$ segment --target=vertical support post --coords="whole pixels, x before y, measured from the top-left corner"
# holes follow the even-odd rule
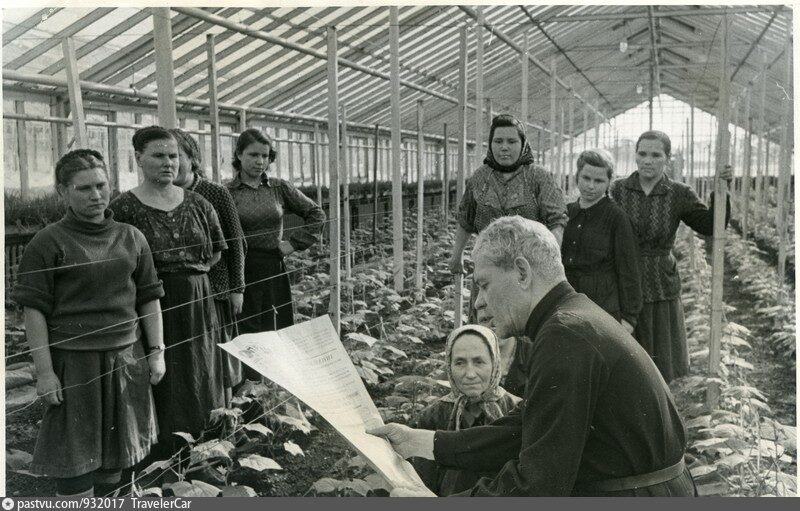
[[[450,179],[449,168],[449,145],[447,124],[444,122],[443,129],[443,167],[442,184],[443,202],[444,222],[445,226],[448,222],[450,194],[450,187],[449,183]]]
[[[67,134],[66,125],[58,122],[55,126],[58,153],[59,157],[67,152]],[[57,111],[57,117],[67,118],[68,112],[67,104],[63,96],[58,96],[56,101]]]
[[[690,102],[690,115],[689,136],[690,140],[689,157],[689,166],[690,186],[694,188],[695,187],[694,176],[695,176],[694,169],[694,153],[695,141],[694,137],[695,115],[694,96],[692,95]]]
[[[556,59],[552,57],[550,69],[551,73],[550,92],[550,121],[549,125],[550,137],[550,145],[549,143],[550,155],[552,160],[551,164],[553,168],[552,170],[555,170],[557,164],[556,155],[556,111],[557,107],[556,102],[557,83],[556,70]]]
[[[649,70],[649,84],[648,88],[649,92],[648,108],[649,118],[648,129],[653,131],[653,120],[654,84],[653,86],[654,78],[654,74],[653,65],[650,65]]]
[[[475,34],[476,38],[476,94],[475,98],[476,110],[475,124],[476,160],[476,166],[482,162],[483,156],[483,136],[484,118],[482,109],[484,104],[484,79],[483,75],[484,55],[484,50],[483,27],[485,20],[482,7],[476,7],[477,17],[477,21]],[[491,112],[487,112],[487,116],[491,117]]]
[[[376,243],[378,216],[378,204],[379,196],[378,198],[379,188],[378,184],[379,150],[379,125],[375,124],[373,154],[373,213],[372,236],[373,247]]]
[[[338,115],[339,109],[338,86],[337,35],[337,27],[327,26],[327,40],[328,120],[329,204],[330,274],[331,289],[329,311],[335,329],[339,334],[341,323],[341,291],[340,268],[341,264],[340,253],[340,209],[339,186],[339,150]]]
[[[559,104],[559,113],[557,131],[557,141],[558,139],[557,147],[556,172],[557,180],[559,183],[563,180],[564,174],[564,150],[563,146],[564,124],[564,106],[562,100]]]
[[[62,41],[62,46],[67,77],[70,106],[73,122],[73,130],[75,143],[72,147],[75,149],[88,147],[88,139],[79,78],[74,42],[69,36]]]
[[[400,99],[399,52],[399,10],[398,6],[391,6],[390,11],[390,57],[391,111],[392,127],[391,131],[392,169],[393,241],[394,277],[394,291],[402,291],[404,287],[403,246],[402,176],[401,161],[401,122]]]
[[[220,121],[219,116],[217,85],[216,54],[215,49],[215,34],[206,34],[208,69],[209,101],[210,103],[209,108],[211,131],[211,158],[212,178],[215,183],[221,183]]]
[[[351,243],[351,215],[349,197],[350,170],[351,166],[349,159],[349,151],[347,125],[347,112],[346,108],[343,104],[341,107],[341,159],[340,174],[342,178],[343,199],[342,203],[343,215],[345,262],[345,275],[348,280],[352,278],[352,264]]]
[[[423,228],[424,178],[423,164],[424,148],[423,126],[424,116],[423,102],[420,98],[417,102],[417,182],[417,224],[416,247],[416,288],[420,291],[424,290],[423,283]]]
[[[462,27],[460,33],[459,58],[458,120],[459,124],[457,178],[456,203],[460,204],[464,192],[466,169],[466,148],[467,82],[467,32],[466,27]],[[454,319],[456,329],[462,325],[464,305],[463,294],[463,275],[459,274],[455,276],[455,304]]]
[[[63,153],[59,152],[59,138],[57,128],[62,123],[50,123],[51,133],[51,147],[53,166],[56,163]],[[50,116],[55,117],[61,117],[59,109],[58,96],[50,96],[49,106]]]
[[[786,34],[786,44],[784,54],[786,59],[785,70],[786,74],[783,89],[782,100],[783,104],[781,108],[782,116],[781,122],[782,130],[781,145],[779,159],[777,197],[777,234],[779,239],[778,256],[778,272],[779,294],[778,299],[779,303],[784,303],[786,295],[784,287],[786,268],[787,246],[787,187],[791,170],[792,138],[792,118],[791,114],[793,106],[792,93],[792,59],[791,22],[788,23]]]
[[[528,120],[528,97],[529,61],[528,57],[529,49],[529,42],[527,30],[525,30],[523,34],[523,52],[521,62],[521,96],[520,115],[523,126],[527,126]]]
[[[237,115],[238,121],[238,126],[239,134],[247,129],[247,124],[248,120],[247,111],[245,108],[240,108]]]
[[[588,102],[584,104],[583,115],[583,150],[586,150],[587,148],[588,125],[588,116],[589,106]]]
[[[598,113],[598,107],[599,103],[597,99],[595,101],[593,113],[594,119],[595,141],[594,143],[595,147],[599,147],[600,141],[599,135],[600,121],[600,117]]]
[[[29,169],[28,149],[26,125],[24,120],[20,119],[16,120],[17,136],[17,145],[20,174],[20,196],[23,200],[29,198],[30,194]],[[15,100],[15,113],[25,116],[25,102],[20,100]]]
[[[751,101],[752,91],[748,88],[746,97],[745,110],[745,116],[746,128],[745,137],[743,141],[744,159],[744,165],[742,183],[740,204],[741,208],[741,225],[742,237],[745,241],[747,237],[750,203],[751,176],[752,154],[752,130]]]
[[[762,160],[764,142],[766,137],[765,128],[766,82],[767,84],[766,67],[766,55],[761,52],[760,79],[760,104],[758,120],[756,128],[757,134],[757,147],[756,174],[754,204],[754,228],[762,218],[762,212],[764,188],[764,170],[766,166],[766,159]]]
[[[119,135],[117,127],[109,127],[108,132],[109,156],[108,154],[109,180],[110,188],[111,192],[116,191],[120,191],[120,182],[119,171],[120,167],[119,150]],[[117,123],[117,110],[112,110],[108,112],[108,120],[113,123]]]
[[[169,7],[155,7],[150,9],[153,17],[157,91],[158,99],[158,116],[160,125],[166,129],[178,127],[176,107],[174,78],[172,40],[171,11]]]
[[[719,93],[719,101],[716,170],[714,177],[714,191],[715,195],[712,261],[711,306],[711,334],[709,348],[709,378],[716,378],[719,373],[722,330],[725,226],[727,183],[719,177],[720,171],[728,164],[729,158],[729,100],[730,72],[728,68],[729,26],[728,14],[723,15],[721,34],[721,49]],[[707,391],[707,402],[711,411],[717,407],[719,400],[719,384],[710,381]]]
[[[322,167],[320,164],[320,160],[322,155],[321,146],[321,136],[318,123],[314,123],[313,139],[311,147],[312,151],[312,177],[316,186],[316,192],[317,202],[321,207],[323,201],[322,186],[323,182]]]
[[[572,171],[576,169],[571,166],[575,164],[574,147],[574,99],[571,95],[568,104],[568,125],[569,147],[569,160],[566,169],[565,178],[562,183],[563,190],[567,191],[570,187]],[[570,87],[570,91],[572,94],[572,87]]]

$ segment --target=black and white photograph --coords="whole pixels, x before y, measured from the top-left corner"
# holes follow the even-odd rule
[[[150,505],[189,509],[194,497],[797,497],[798,491],[793,41],[795,4],[576,4],[321,2],[50,2],[3,3],[2,42],[5,317],[3,509],[26,508],[36,499],[71,499],[81,508]]]

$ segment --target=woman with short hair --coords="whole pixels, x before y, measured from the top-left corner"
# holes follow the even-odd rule
[[[577,161],[576,185],[580,193],[579,199],[567,206],[569,220],[565,229],[561,251],[567,279],[576,291],[585,294],[623,325],[629,333],[633,334],[642,305],[637,241],[629,219],[625,213],[609,199],[608,192],[614,169],[614,161],[610,154],[601,148],[581,152]]]
[[[198,194],[173,185],[179,169],[179,149],[176,139],[164,128],[152,126],[137,130],[133,136],[134,155],[144,177],[138,186],[120,195],[109,205],[118,220],[135,226],[144,233],[152,249],[154,262],[165,291],[161,304],[163,310],[167,376],[154,390],[161,446],[165,451],[158,455],[171,454],[181,445],[174,431],[200,435],[208,420],[210,411],[224,405],[223,375],[224,371],[222,352],[217,346],[220,326],[217,319],[207,271],[220,259],[220,253],[227,247],[217,215],[212,205]]]
[[[108,206],[110,192],[105,162],[99,152],[81,148],[63,155],[56,164],[56,190],[68,205],[63,219],[40,230],[26,247],[19,268],[14,300],[24,308],[26,333],[37,374],[37,393],[47,404],[37,438],[30,472],[55,478],[57,495],[75,498],[94,496],[95,489],[101,494],[120,481],[120,471],[141,462],[155,442],[157,432],[150,385],[157,385],[165,374],[160,299],[163,295],[145,235],[132,226],[117,222]]]

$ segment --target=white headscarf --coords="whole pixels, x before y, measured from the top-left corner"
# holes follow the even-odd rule
[[[461,425],[461,419],[465,408],[471,399],[461,391],[453,378],[451,370],[452,350],[456,340],[466,333],[474,333],[483,340],[487,347],[491,358],[492,370],[488,386],[479,397],[480,406],[490,422],[505,415],[497,402],[507,393],[500,385],[502,372],[498,341],[492,330],[481,325],[469,324],[454,330],[448,337],[446,342],[445,359],[451,392],[442,398],[443,401],[451,402],[455,404],[450,419],[450,425],[453,430],[459,430]]]

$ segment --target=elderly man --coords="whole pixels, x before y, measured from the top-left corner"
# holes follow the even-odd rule
[[[484,478],[463,495],[484,496],[671,496],[694,496],[694,483],[683,461],[685,438],[684,428],[665,383],[649,356],[618,322],[582,294],[576,293],[566,280],[557,241],[544,225],[516,216],[497,219],[478,236],[472,255],[476,265],[474,275],[479,291],[475,306],[481,321],[490,323],[499,337],[526,335],[533,341],[524,401],[515,412],[486,426],[457,431],[426,431],[390,424],[369,432],[386,437],[402,457],[420,456],[450,467],[497,473],[494,479]],[[423,490],[399,489],[392,495],[425,495]]]

